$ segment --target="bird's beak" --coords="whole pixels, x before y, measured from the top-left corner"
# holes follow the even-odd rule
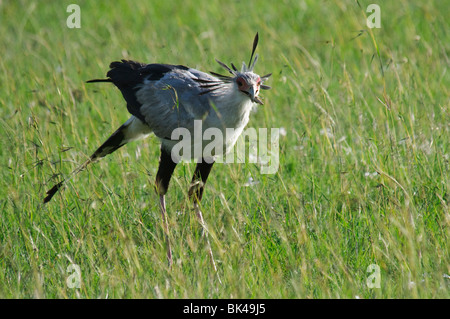
[[[258,104],[263,105],[263,103],[261,99],[257,96],[255,94],[256,90],[254,86],[253,86],[249,88],[248,94],[250,98],[252,101],[253,102]]]

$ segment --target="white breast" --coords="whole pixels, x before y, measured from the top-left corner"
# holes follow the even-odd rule
[[[216,100],[218,107],[212,109],[211,113],[205,121],[204,125],[210,127],[216,127],[221,131],[224,137],[223,144],[225,154],[231,150],[240,135],[249,121],[249,117],[253,104],[249,98],[237,90],[227,90],[227,94],[219,95]]]
[[[173,160],[182,158],[183,160],[194,159],[198,160],[201,157],[213,158],[228,153],[232,149],[245,127],[248,123],[250,114],[253,104],[250,99],[239,91],[228,88],[217,92],[211,98],[211,108],[207,116],[201,120],[197,120],[196,127],[191,134],[190,150],[185,155],[186,148],[180,153],[180,146],[182,146],[179,141],[173,141],[163,140],[162,142],[165,148],[171,151]]]

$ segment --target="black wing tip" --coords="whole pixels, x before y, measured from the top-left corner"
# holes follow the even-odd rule
[[[110,63],[110,69],[115,69],[113,68],[121,67],[125,66],[130,68],[133,70],[137,70],[146,66],[146,65],[147,64],[132,60],[121,59],[121,61],[114,61]]]

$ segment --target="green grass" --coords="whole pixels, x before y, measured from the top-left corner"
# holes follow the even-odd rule
[[[0,1],[0,106],[0,166],[0,298],[423,298],[450,298],[449,205],[450,105],[448,5],[443,1],[380,1],[382,29],[367,29],[365,8],[374,1],[290,1],[275,6],[273,2],[225,1],[140,1],[129,5],[123,1],[77,1],[81,8],[81,29],[66,28],[66,6],[75,1]],[[220,69],[213,58],[237,64],[248,60],[255,31],[260,34],[258,74],[274,73],[268,84],[274,88],[263,93],[265,103],[252,117],[248,127],[285,128],[286,135],[280,137],[280,168],[275,175],[261,175],[257,164],[215,164],[207,184],[202,206],[222,285],[209,262],[205,237],[186,197],[194,163],[178,165],[167,198],[174,262],[172,269],[168,269],[161,220],[153,184],[159,157],[158,141],[154,137],[128,145],[80,174],[46,206],[41,203],[45,193],[58,179],[58,174],[67,175],[90,154],[129,116],[119,91],[111,86],[98,84],[88,85],[84,81],[104,76],[111,61],[128,58],[140,61],[184,64],[207,71]],[[79,264],[82,276],[81,289],[67,287],[68,266]],[[370,264],[379,265],[381,274],[380,288],[369,288],[366,283]],[[250,176],[259,183],[244,186]]]

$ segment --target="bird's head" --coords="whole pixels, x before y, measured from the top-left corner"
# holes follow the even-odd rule
[[[262,100],[258,96],[261,89],[266,90],[270,89],[271,87],[263,84],[271,75],[271,73],[263,76],[259,76],[259,75],[253,72],[254,67],[258,59],[258,55],[254,55],[258,42],[258,32],[254,39],[252,52],[248,66],[243,61],[242,67],[240,72],[232,62],[231,64],[231,68],[224,63],[216,59],[217,62],[231,74],[233,75],[232,77],[220,74],[213,72],[210,73],[217,77],[224,82],[229,82],[233,83],[236,89],[250,98],[252,102],[257,103],[262,105],[263,104]]]
[[[252,72],[239,72],[236,76],[234,80],[236,84],[237,89],[241,92],[246,95],[254,102],[260,104],[264,104],[258,97],[261,87],[262,80],[261,80],[260,76]]]

